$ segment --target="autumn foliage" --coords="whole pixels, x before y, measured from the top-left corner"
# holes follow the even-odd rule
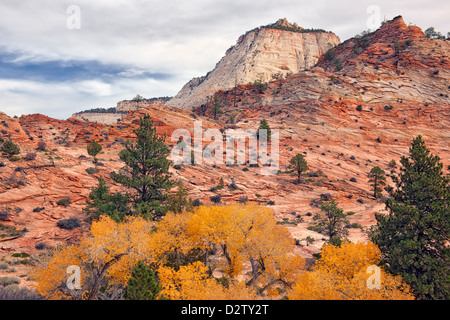
[[[109,286],[118,286],[126,284],[131,274],[133,266],[140,260],[147,260],[150,256],[150,238],[152,226],[149,222],[139,217],[133,217],[127,218],[121,223],[116,222],[107,216],[101,216],[99,220],[92,223],[90,236],[83,237],[78,245],[71,245],[55,251],[52,257],[33,273],[32,277],[37,283],[36,289],[42,295],[50,299],[62,299],[66,298],[79,299],[93,299],[97,298],[101,286],[107,278]],[[69,266],[79,266],[81,271],[81,289],[73,290],[68,290],[66,283],[69,276],[66,272]]]
[[[330,300],[413,300],[414,297],[409,286],[402,281],[401,277],[392,275],[380,268],[380,276],[378,289],[370,285],[372,271],[380,262],[381,253],[376,245],[372,243],[359,243],[343,242],[341,246],[327,245],[322,247],[321,257],[317,262],[312,271],[301,274],[292,290],[288,295],[289,299],[302,300],[315,300],[319,299]]]
[[[400,279],[381,271],[381,290],[367,290],[367,266],[379,264],[380,252],[374,244],[354,244],[345,242],[339,247],[330,245],[324,246],[321,255],[312,271],[306,271],[304,259],[294,252],[295,242],[285,226],[277,224],[270,208],[254,204],[236,204],[223,206],[200,206],[189,212],[177,214],[170,212],[160,221],[149,221],[137,216],[130,216],[120,223],[107,216],[102,216],[92,224],[90,235],[83,237],[79,244],[65,247],[57,251],[41,266],[35,270],[33,276],[40,294],[50,299],[96,299],[118,295],[126,288],[134,266],[139,263],[154,270],[160,289],[158,298],[191,300],[222,299],[278,299],[286,296],[290,299],[408,299],[413,298],[408,287]],[[67,267],[72,265],[81,267],[81,288],[73,290],[67,288]]]

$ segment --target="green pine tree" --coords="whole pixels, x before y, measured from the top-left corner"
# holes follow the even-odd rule
[[[127,300],[158,300],[162,298],[160,295],[162,288],[154,272],[151,268],[147,266],[140,260],[134,267],[130,278],[124,293],[124,298]]]
[[[129,195],[119,193],[111,194],[105,180],[101,176],[98,180],[98,186],[92,189],[89,195],[89,198],[86,202],[87,207],[83,210],[92,218],[95,219],[102,215],[109,215],[113,220],[118,221],[122,221],[125,216],[131,214],[131,210],[129,207]]]
[[[189,211],[193,209],[193,200],[190,198],[188,198],[188,193],[183,184],[180,180],[177,185],[177,192],[174,194],[168,195],[168,200],[167,198],[168,206],[168,211],[171,211],[175,213],[182,213],[184,210]]]
[[[292,174],[293,175],[297,176],[297,181],[300,182],[301,177],[302,173],[308,170],[308,166],[307,163],[302,154],[298,153],[290,160],[288,168],[288,172]]]
[[[370,231],[370,239],[379,246],[386,265],[392,273],[399,274],[413,289],[417,298],[422,299],[450,299],[450,278],[449,261],[450,249],[448,245],[450,226],[450,179],[444,175],[442,170],[443,166],[439,157],[430,153],[421,136],[417,136],[412,143],[409,152],[409,157],[401,157],[401,166],[399,175],[393,177],[396,187],[391,193],[386,203],[389,214],[376,216],[377,223]]]
[[[132,200],[138,213],[149,218],[160,218],[166,213],[167,209],[164,202],[168,196],[164,193],[171,188],[173,184],[169,170],[171,162],[167,157],[171,153],[165,143],[165,136],[158,136],[149,115],[140,118],[140,126],[134,130],[136,137],[135,141],[127,140],[124,144],[124,148],[119,154],[121,160],[125,162],[125,166],[117,173],[112,171],[111,176],[114,181],[123,185],[133,190]]]
[[[267,121],[267,120],[264,119],[260,121],[260,123],[257,134],[258,138],[261,135],[260,130],[265,130],[267,138],[268,139],[270,139],[271,135],[271,129]]]
[[[373,197],[378,198],[382,196],[382,187],[386,185],[386,180],[385,171],[380,168],[380,167],[377,166],[372,168],[368,175],[369,181],[373,189]]]
[[[218,115],[223,113],[223,111],[221,109],[221,103],[219,95],[216,92],[213,97],[213,105],[211,111],[213,114],[214,120],[217,120],[217,117]]]
[[[327,235],[329,238],[326,242],[333,245],[340,245],[344,239],[345,240],[348,235],[348,230],[344,227],[349,223],[342,209],[338,208],[338,203],[333,199],[330,201],[322,202],[320,208],[321,212],[316,214],[313,218],[314,222],[313,229],[320,233]]]

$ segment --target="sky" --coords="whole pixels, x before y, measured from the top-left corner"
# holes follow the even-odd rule
[[[305,28],[319,28],[334,32],[344,41],[368,29],[375,30],[381,22],[402,15],[406,23],[419,26],[424,30],[431,26],[446,35],[450,28],[450,0],[436,0],[432,2],[389,0],[376,1],[356,0],[327,1],[321,0],[260,0],[256,1],[238,0],[77,0],[0,0],[0,111],[11,116],[38,113],[60,119],[67,119],[75,112],[98,107],[108,108],[116,106],[118,101],[131,99],[138,94],[146,98],[176,95],[185,83],[212,70],[228,48],[235,44],[240,35],[253,28],[272,23],[283,17]]]

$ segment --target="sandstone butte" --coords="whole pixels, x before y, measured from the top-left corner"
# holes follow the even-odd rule
[[[252,83],[256,81],[266,82],[271,80],[275,77],[283,77],[287,74],[293,74],[313,67],[321,56],[329,49],[340,43],[339,39],[335,34],[328,32],[297,32],[261,27],[250,31],[240,37],[235,45],[228,49],[224,57],[219,61],[214,69],[205,76],[192,79],[181,90],[177,95],[170,100],[169,105],[181,108],[188,109],[204,103],[219,89],[230,89],[238,85]],[[289,28],[299,31],[306,31],[295,24],[291,25],[286,19],[280,19],[274,26]]]
[[[280,134],[280,174],[262,177],[259,168],[246,165],[183,165],[181,169],[170,168],[174,178],[183,181],[191,198],[209,202],[212,195],[221,194],[223,203],[233,203],[246,196],[248,201],[271,204],[276,218],[287,227],[300,244],[297,248],[298,253],[307,258],[319,251],[324,236],[308,229],[313,215],[320,210],[316,205],[322,194],[330,194],[349,215],[350,223],[366,227],[375,223],[374,214],[385,212],[384,202],[372,198],[367,176],[372,166],[379,166],[389,174],[388,163],[407,154],[412,139],[421,133],[430,150],[440,156],[447,174],[450,163],[450,102],[449,98],[450,60],[449,41],[427,39],[420,28],[406,25],[400,16],[371,33],[350,39],[338,45],[306,70],[298,70],[289,77],[270,81],[263,92],[248,83],[229,88],[221,88],[218,92],[223,112],[216,121],[212,119],[211,101],[194,112],[173,106],[170,101],[165,104],[158,103],[131,110],[116,124],[105,124],[74,119],[59,120],[36,114],[12,118],[0,112],[0,132],[3,139],[10,138],[20,145],[22,158],[29,152],[37,152],[37,159],[29,161],[23,159],[13,162],[5,158],[1,159],[4,165],[0,170],[0,206],[8,215],[0,224],[16,228],[20,234],[4,234],[0,239],[0,256],[10,257],[16,251],[38,256],[37,244],[43,243],[48,247],[76,242],[90,228],[83,209],[91,188],[97,185],[97,177],[102,176],[108,181],[113,191],[122,190],[109,179],[109,173],[122,167],[118,154],[123,140],[133,138],[132,130],[138,126],[139,115],[150,114],[159,134],[167,134],[167,145],[176,144],[169,138],[175,129],[184,128],[192,132],[195,120],[202,120],[203,130],[210,128],[257,128],[261,119],[267,119],[272,129],[278,129]],[[298,152],[305,156],[312,174],[301,183],[294,183],[295,178],[285,172],[289,159]],[[264,37],[286,38],[294,32],[275,30],[260,30],[257,34],[248,34],[239,40],[234,50],[255,40],[264,43]],[[101,142],[104,151],[98,156],[100,164],[94,165],[85,148],[92,138]],[[55,226],[58,220],[76,217],[83,221],[80,228],[64,230]],[[361,228],[349,228],[351,241],[368,239]],[[211,187],[216,185],[222,176],[227,187],[233,182],[237,187],[211,192]],[[21,266],[15,272],[25,280],[30,266]],[[58,200],[69,196],[71,203],[66,207],[57,205]],[[35,151],[40,140],[46,143],[46,151]],[[317,241],[307,246],[304,240],[308,235]],[[85,169],[95,167],[99,173],[88,174]],[[271,64],[279,68],[278,59],[274,59]]]

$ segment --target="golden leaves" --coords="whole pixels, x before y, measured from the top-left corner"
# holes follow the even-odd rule
[[[286,227],[277,224],[270,208],[254,204],[237,204],[222,206],[206,206],[196,207],[193,212],[184,212],[180,214],[169,213],[155,224],[140,217],[129,217],[119,223],[106,216],[92,223],[90,235],[83,237],[78,245],[65,247],[55,252],[52,258],[34,272],[33,277],[36,282],[39,293],[50,299],[70,298],[72,294],[63,288],[67,278],[66,269],[70,265],[80,266],[82,285],[77,297],[94,298],[96,289],[92,282],[108,279],[109,284],[125,286],[131,275],[133,266],[140,260],[152,265],[157,273],[162,287],[162,295],[170,299],[233,299],[280,298],[280,292],[288,291],[288,299],[414,299],[410,289],[402,280],[381,269],[379,275],[380,285],[377,289],[369,288],[368,279],[372,274],[367,272],[369,266],[377,266],[380,262],[380,251],[375,244],[342,242],[341,246],[326,245],[322,247],[321,257],[311,272],[305,272],[305,260],[294,252],[294,241]],[[213,275],[223,276],[220,280]]]
[[[319,299],[332,300],[386,300],[390,299],[401,300],[410,300],[414,298],[408,285],[405,284],[399,276],[395,277],[376,265],[379,264],[381,254],[377,246],[371,242],[365,243],[356,243],[344,242],[340,247],[331,245],[322,247],[321,257],[317,262],[312,272],[306,272],[300,275],[292,290],[288,295],[289,299],[296,300],[315,300]],[[367,284],[371,274],[369,267],[374,266],[380,270],[379,288],[372,288]]]
[[[70,297],[64,287],[67,277],[66,268],[72,265],[81,267],[81,278],[83,290],[91,290],[83,285],[83,282],[88,280],[102,280],[105,276],[110,278],[112,282],[124,285],[130,277],[133,266],[140,260],[147,260],[150,256],[150,237],[151,223],[139,217],[129,217],[121,223],[116,222],[107,216],[103,216],[97,221],[92,223],[91,234],[82,238],[79,244],[66,247],[54,253],[53,257],[42,266],[34,271],[33,276],[37,283],[36,288],[40,294],[51,299],[58,299]]]
[[[163,289],[162,294],[167,298],[174,300],[232,300],[255,299],[256,295],[242,282],[233,281],[226,287],[219,283],[215,278],[211,278],[208,274],[208,268],[202,263],[198,261],[186,266],[181,266],[177,272],[173,268],[167,267],[159,267],[158,272]]]

